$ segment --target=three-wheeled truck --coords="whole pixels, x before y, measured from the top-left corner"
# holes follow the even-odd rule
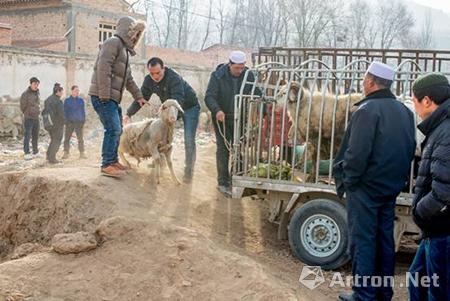
[[[350,260],[347,254],[348,236],[345,198],[337,197],[333,175],[334,158],[352,113],[352,101],[361,96],[362,81],[367,68],[372,60],[378,60],[396,66],[396,78],[391,90],[412,110],[411,91],[412,82],[423,72],[435,71],[450,72],[450,51],[325,49],[297,48],[262,48],[253,57],[254,67],[248,70],[239,94],[235,98],[234,140],[232,147],[232,182],[233,198],[241,198],[247,195],[255,195],[269,202],[270,210],[269,221],[278,224],[278,239],[288,239],[293,253],[304,263],[329,269],[336,269]],[[402,238],[408,236],[413,240],[421,236],[411,217],[411,208],[416,162],[412,162],[409,182],[405,184],[404,192],[398,197],[396,207],[395,233],[396,251],[401,247]],[[257,79],[253,82],[247,81],[247,73],[252,71]],[[420,158],[420,146],[415,153]],[[421,139],[419,132],[416,139]]]

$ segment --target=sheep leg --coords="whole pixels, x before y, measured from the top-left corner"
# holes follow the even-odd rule
[[[151,152],[154,162],[155,165],[156,179],[157,184],[160,184],[160,167],[161,157],[157,146],[156,146],[152,148]]]
[[[311,162],[311,169],[309,173],[307,178],[307,182],[315,183],[316,179],[316,174],[317,154],[317,148],[314,142],[312,141],[309,145],[308,153],[307,158],[307,162]]]
[[[126,158],[124,154],[123,148],[119,147],[118,153],[121,160],[124,164],[130,168],[131,168],[131,166],[129,162]]]
[[[167,163],[167,165],[170,171],[173,181],[178,185],[182,184],[181,183],[179,179],[177,177],[174,171],[172,161],[172,152],[173,148],[171,147],[166,151],[165,155]]]

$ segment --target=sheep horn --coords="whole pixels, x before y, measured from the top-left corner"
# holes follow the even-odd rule
[[[183,113],[184,113],[184,111],[180,105],[180,104],[177,103],[176,105],[177,109]]]

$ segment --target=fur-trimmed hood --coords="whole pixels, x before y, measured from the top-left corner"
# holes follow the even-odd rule
[[[115,35],[122,39],[125,44],[131,55],[137,55],[134,49],[135,47],[143,36],[145,31],[146,25],[145,21],[140,20],[136,20],[131,17],[123,17],[119,19]]]

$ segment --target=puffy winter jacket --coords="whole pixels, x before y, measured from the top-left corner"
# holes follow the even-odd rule
[[[137,43],[132,42],[131,37],[138,35],[141,36],[145,28],[145,24],[141,21],[137,21],[130,17],[124,17],[119,20],[115,36],[106,40],[101,47],[96,61],[89,91],[89,95],[97,96],[103,101],[113,100],[120,103],[125,88],[131,93],[134,99],[142,98],[142,93],[132,77],[130,66],[130,56],[136,55],[134,48]]]
[[[422,230],[425,237],[432,237],[450,235],[450,128],[450,98],[443,103],[427,118],[417,127],[427,136],[422,144],[422,155],[414,192],[413,211],[414,220]]]

